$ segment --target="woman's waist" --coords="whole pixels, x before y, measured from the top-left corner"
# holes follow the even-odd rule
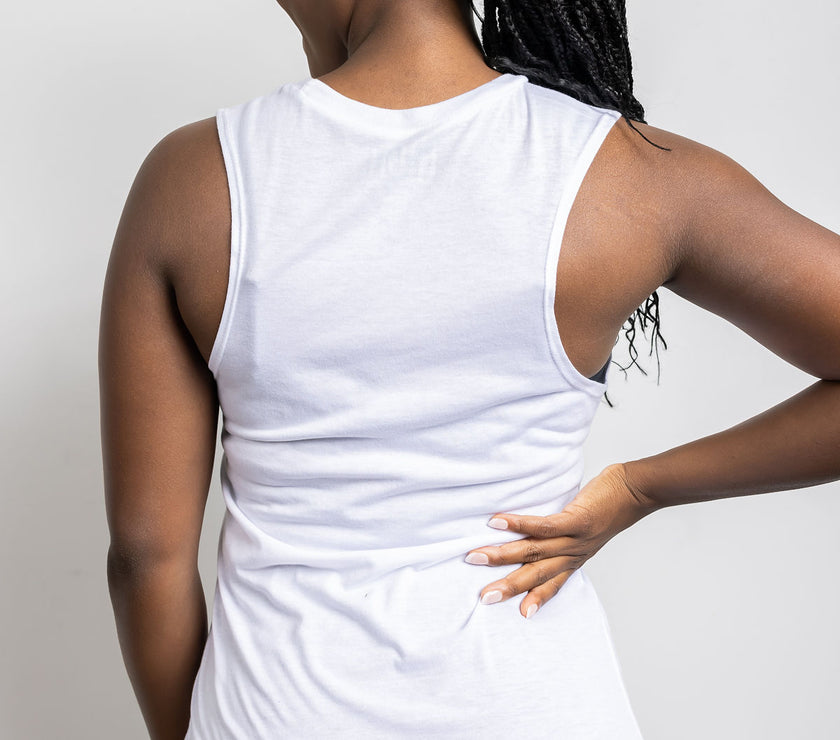
[[[351,484],[328,481],[315,485],[266,486],[222,470],[222,488],[226,510],[222,539],[231,560],[246,569],[295,564],[343,571],[362,570],[384,571],[406,566],[425,567],[466,553],[471,549],[521,538],[519,534],[497,530],[486,526],[494,514],[505,512],[541,516],[559,513],[574,497],[580,488],[582,465],[563,470],[543,471],[529,476],[446,486],[428,486],[420,474],[396,487],[382,481],[355,481]]]
[[[283,504],[256,508],[226,492],[226,511],[222,527],[219,557],[234,569],[249,571],[284,566],[297,566],[343,573],[349,579],[363,580],[403,568],[423,569],[437,566],[453,559],[463,559],[471,549],[505,543],[522,538],[523,534],[490,528],[487,524],[495,513],[515,513],[536,516],[545,516],[557,513],[576,495],[578,488],[557,495],[556,488],[545,486],[540,497],[535,491],[524,506],[490,506],[486,503],[504,504],[489,497],[487,502],[477,502],[470,506],[447,506],[443,500],[436,504],[420,505],[394,501],[390,510],[380,507],[376,512],[361,506],[337,515],[314,507],[298,507],[291,514]],[[476,566],[465,564],[466,568],[475,570]]]

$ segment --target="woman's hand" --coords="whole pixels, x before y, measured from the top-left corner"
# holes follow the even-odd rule
[[[528,592],[520,604],[520,612],[527,618],[556,594],[572,573],[613,537],[659,507],[628,482],[624,465],[617,462],[608,466],[585,485],[561,512],[547,516],[504,514],[494,515],[489,524],[495,528],[524,533],[527,537],[496,546],[483,547],[469,552],[465,562],[492,566],[519,563],[526,563],[503,579],[487,585],[482,591],[481,600],[484,605],[506,600],[520,593]]]

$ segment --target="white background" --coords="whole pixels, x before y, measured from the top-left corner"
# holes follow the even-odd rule
[[[0,736],[12,739],[139,739],[147,736],[120,654],[106,583],[107,532],[101,471],[96,353],[102,282],[113,236],[128,189],[144,156],[165,133],[309,74],[297,29],[271,0],[104,2],[43,0],[6,9],[1,27],[2,94],[0,192],[2,374],[0,576]],[[677,507],[658,512],[612,540],[585,566],[607,609],[626,684],[646,740],[825,740],[840,737],[840,587],[836,573],[840,562],[840,482],[805,489]],[[668,0],[633,0],[627,7],[637,93],[650,123],[709,145],[736,159],[786,204],[833,231],[840,231],[840,156],[836,142],[840,56],[840,6],[830,0],[709,0],[691,3]],[[612,365],[608,377],[613,409],[602,404],[587,444],[587,480],[610,462],[643,457],[728,427],[777,403],[814,382],[732,325],[660,288],[663,336],[661,385],[644,337],[637,339],[647,377],[634,368],[627,379]],[[219,449],[201,547],[201,570],[210,607],[222,503],[218,480]],[[624,362],[622,339],[615,357]]]

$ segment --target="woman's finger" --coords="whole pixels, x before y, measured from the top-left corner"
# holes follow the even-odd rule
[[[496,546],[485,546],[469,551],[464,560],[470,564],[494,566],[518,563],[531,563],[546,558],[562,555],[567,548],[580,546],[580,541],[572,537],[565,536],[545,540],[525,538],[509,542]]]
[[[513,531],[538,538],[553,538],[573,534],[579,528],[579,524],[569,512],[565,510],[558,513],[545,516],[506,514],[495,514],[488,522],[488,526],[498,529]]]
[[[530,590],[520,603],[520,612],[524,617],[529,618],[542,606],[557,594],[561,588],[576,569],[572,568],[562,572]]]
[[[505,601],[519,594],[535,589],[565,571],[579,567],[586,559],[580,556],[563,556],[544,559],[524,565],[504,578],[489,584],[483,588],[480,594],[481,603],[490,604]]]

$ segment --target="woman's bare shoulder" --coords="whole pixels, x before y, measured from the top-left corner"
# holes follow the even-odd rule
[[[612,144],[617,167],[637,168],[645,183],[643,203],[660,213],[668,226],[669,279],[662,283],[673,292],[731,322],[782,358],[814,376],[835,379],[840,371],[840,329],[836,308],[840,301],[840,236],[784,203],[732,156],[680,134],[645,124],[633,123],[647,138],[668,151],[651,146],[623,120],[615,128]]]
[[[171,266],[189,258],[197,244],[202,244],[229,228],[229,202],[225,165],[214,116],[179,126],[161,138],[150,151],[141,166],[135,179],[133,200],[141,206],[149,227],[155,230],[155,238],[148,243],[165,252],[160,255],[161,260]]]
[[[651,221],[651,231],[661,235],[662,258],[668,263],[669,276],[666,285],[686,263],[693,245],[698,244],[701,230],[715,223],[713,210],[726,202],[730,208],[746,208],[758,193],[763,194],[765,207],[773,202],[773,197],[762,184],[731,156],[699,141],[669,130],[648,124],[620,118],[604,141],[604,182],[628,204],[628,212],[636,222]]]

